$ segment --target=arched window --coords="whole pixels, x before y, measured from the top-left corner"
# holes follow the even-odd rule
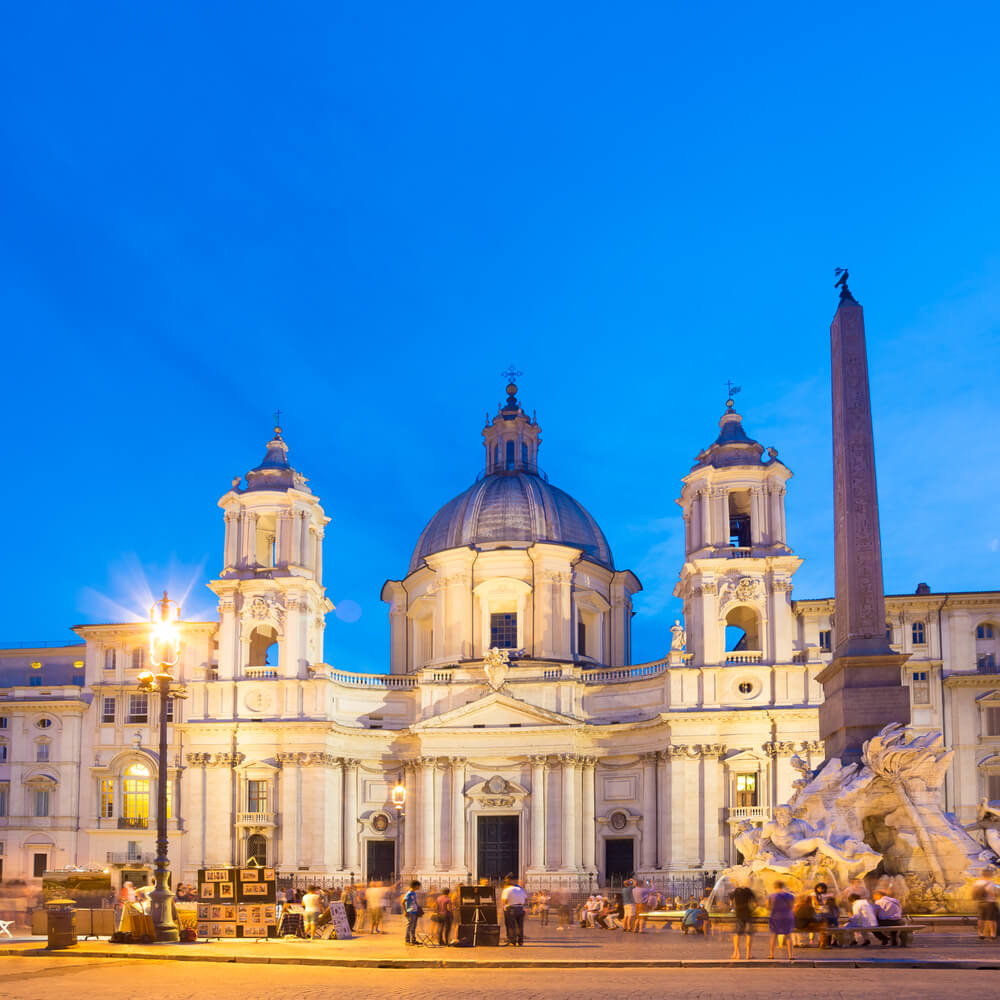
[[[150,795],[150,768],[145,764],[138,761],[128,766],[123,773],[122,792],[122,817],[124,825],[144,828],[148,827]]]
[[[512,441],[507,441],[506,444],[505,466],[508,471],[514,469],[515,461],[515,443]]]
[[[994,628],[992,623],[981,623],[976,630],[976,638],[980,640],[994,638]]]
[[[258,866],[267,866],[267,842],[265,837],[260,834],[252,834],[247,839],[246,849],[247,855],[246,859],[247,863],[253,862]]]
[[[925,632],[925,624],[921,621],[917,621],[912,624],[912,641],[914,645],[922,645],[926,643]]]
[[[521,442],[521,458],[522,464],[526,466],[528,463],[528,450],[526,442]]]
[[[734,608],[727,614],[725,628],[725,644],[727,652],[761,651],[760,620],[756,612],[748,606],[742,605]]]
[[[131,669],[139,671],[145,669],[145,647],[141,646],[136,646],[131,652]]]
[[[255,628],[251,634],[248,666],[277,666],[278,654],[277,644],[278,638],[276,629],[268,625],[260,625]]]

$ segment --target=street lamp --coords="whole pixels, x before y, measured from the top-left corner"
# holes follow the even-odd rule
[[[405,786],[401,783],[397,783],[392,790],[391,795],[391,800],[400,817],[402,818],[407,794]]]
[[[168,698],[182,696],[170,690],[173,679],[170,669],[178,665],[180,654],[179,607],[176,602],[170,601],[165,590],[163,598],[151,608],[150,663],[153,669],[139,674],[140,690],[159,693],[159,759],[157,793],[157,836],[154,881],[155,887],[150,896],[151,912],[157,941],[178,942],[179,934],[173,912],[173,895],[167,884],[168,870],[167,791],[167,714]]]

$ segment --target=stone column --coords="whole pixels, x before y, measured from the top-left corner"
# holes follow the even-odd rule
[[[448,764],[447,757],[436,758],[432,772],[434,789],[433,831],[433,849],[432,853],[435,869],[440,871],[446,867],[445,848],[445,825],[446,815],[444,810],[445,794],[445,770]]]
[[[756,546],[762,542],[762,496],[760,487],[754,487],[751,491],[751,545]]]
[[[580,821],[578,804],[576,795],[578,762],[574,755],[567,754],[561,756],[562,766],[562,794],[563,798],[562,821],[562,869],[568,871],[576,871],[580,865],[576,851],[577,835]]]
[[[327,817],[339,817],[343,815],[343,794],[344,772],[342,759],[337,757],[329,757],[329,763],[330,771],[328,785],[330,794],[328,808]],[[343,824],[337,820],[329,823],[330,830],[329,855],[328,863],[331,870],[343,870],[344,866],[343,835]]]
[[[642,833],[640,857],[641,868],[646,871],[656,868],[657,843],[657,763],[659,755],[656,751],[640,754],[642,765]]]
[[[543,754],[530,757],[532,769],[530,811],[531,809],[531,829],[530,860],[531,866],[539,870],[544,870],[546,866],[545,856],[546,820],[545,796],[544,791],[546,758]]]
[[[661,869],[667,866],[670,855],[670,845],[671,819],[669,805],[669,789],[668,758],[665,753],[661,752],[657,754],[656,777],[657,781],[656,794],[657,832],[656,867]]]
[[[188,770],[182,783],[182,802],[184,810],[181,815],[189,818],[189,842],[186,847],[186,854],[189,866],[201,868],[205,867],[206,827],[208,812],[206,767],[211,757],[209,753],[195,752],[186,754]]]
[[[404,785],[407,790],[409,807],[405,812],[403,818],[404,841],[403,848],[403,857],[399,865],[401,871],[405,870],[411,873],[415,873],[417,866],[417,811],[414,805],[413,798],[416,787],[418,770],[414,761],[403,761]]]
[[[279,867],[287,871],[295,872],[300,864],[300,843],[301,821],[299,805],[301,795],[300,782],[301,777],[298,752],[279,751],[275,756],[281,767],[281,792],[280,796],[281,806],[280,824],[281,834],[281,845]]]
[[[466,757],[450,757],[452,777],[452,839],[451,867],[454,871],[464,873],[472,869],[467,866],[466,853],[466,824],[464,788]]]
[[[720,762],[727,748],[720,744],[700,745],[703,780],[702,796],[703,806],[703,830],[702,835],[703,849],[702,864],[708,869],[717,870],[723,867],[722,816],[723,803],[722,788],[722,766]]]
[[[596,846],[595,787],[595,773],[596,757],[586,756],[581,759],[582,769],[582,808],[583,820],[581,825],[582,855],[581,859],[582,865],[587,872],[596,872],[595,862]]]
[[[344,786],[344,809],[343,813],[344,831],[344,868],[360,874],[358,818],[358,759],[343,758]]]
[[[419,828],[416,863],[420,873],[427,873],[432,869],[434,861],[434,791],[433,782],[435,757],[422,757],[419,761],[416,813],[419,819]]]
[[[707,486],[698,493],[698,498],[700,521],[700,527],[699,548],[703,548],[712,544],[711,512],[710,491]]]
[[[670,811],[670,844],[669,867],[674,870],[682,870],[687,868],[685,848],[686,830],[686,819],[690,815],[688,805],[685,777],[686,777],[688,747],[681,745],[667,747],[669,757]],[[661,866],[665,862],[661,858]]]
[[[836,648],[833,661],[816,678],[824,686],[824,699],[819,711],[820,731],[828,758],[839,757],[846,763],[859,759],[862,744],[891,722],[909,723],[909,692],[902,686],[900,666],[908,657],[894,653],[885,637],[885,614],[879,520],[864,319],[862,309],[844,283],[839,306],[830,328],[833,418],[833,430]]]

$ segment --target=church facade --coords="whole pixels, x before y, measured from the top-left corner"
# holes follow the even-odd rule
[[[139,690],[137,677],[146,664],[147,627],[128,623],[78,626],[78,645],[0,651],[0,843],[3,878],[39,878],[46,868],[101,866],[134,880],[153,867],[157,774],[167,768],[171,866],[181,881],[192,881],[197,868],[259,860],[283,872],[330,881],[403,875],[431,884],[518,872],[527,883],[581,889],[632,873],[662,884],[715,871],[737,860],[733,837],[740,822],[763,823],[791,794],[799,771],[824,759],[818,735],[819,675],[834,649],[833,599],[793,601],[792,580],[798,566],[784,514],[790,469],[748,436],[730,400],[717,437],[683,478],[679,501],[685,524],[685,549],[676,589],[684,608],[662,660],[631,663],[632,599],[642,586],[634,573],[616,566],[608,540],[584,506],[548,481],[538,466],[540,427],[521,407],[512,382],[505,402],[483,430],[485,473],[435,514],[418,539],[404,576],[383,586],[392,644],[387,674],[358,674],[322,663],[324,616],[332,609],[323,588],[324,509],[290,459],[279,428],[260,463],[223,496],[222,570],[209,585],[218,598],[218,621],[185,623],[178,677],[186,697],[170,702],[168,759],[157,756],[157,697]],[[914,595],[887,597],[887,634],[909,659],[902,668],[915,728],[941,729],[956,755],[945,786],[946,806],[970,823],[982,798],[1000,799],[1000,593],[939,594],[922,585]],[[408,790],[402,814],[389,801],[397,783]]]

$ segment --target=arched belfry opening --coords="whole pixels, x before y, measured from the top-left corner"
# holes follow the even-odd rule
[[[735,548],[751,548],[751,503],[749,490],[731,490],[728,497],[729,533],[729,545]]]
[[[278,633],[273,626],[264,624],[255,627],[250,637],[248,666],[278,666]]]
[[[727,615],[725,621],[725,648],[727,652],[762,651],[761,639],[760,616],[755,610],[745,605],[741,605],[732,609]]]

